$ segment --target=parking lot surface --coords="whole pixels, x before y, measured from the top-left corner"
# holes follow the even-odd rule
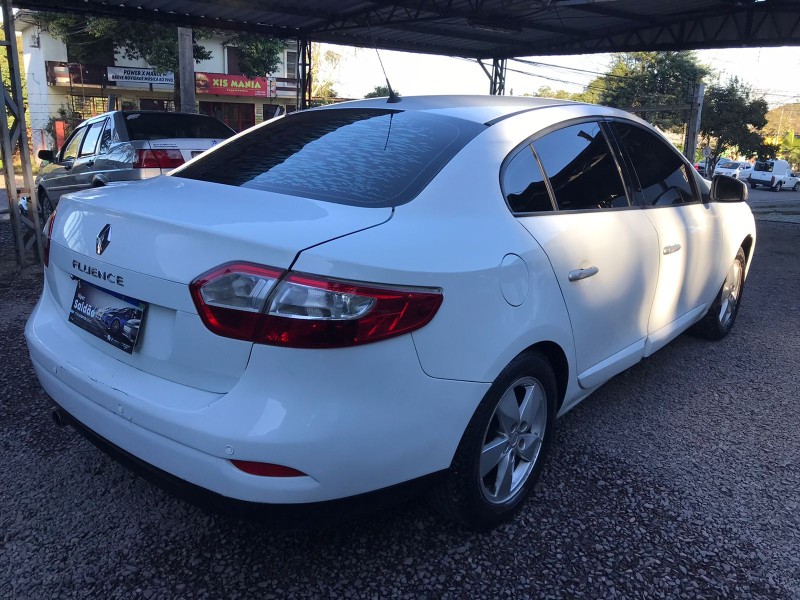
[[[42,286],[38,268],[14,271],[7,225],[0,224],[0,399],[0,598],[361,598],[800,598],[800,412],[798,408],[800,337],[800,224],[759,221],[757,251],[733,334],[714,344],[684,335],[647,360],[615,378],[559,421],[552,452],[535,495],[515,520],[490,533],[473,534],[441,520],[420,499],[350,522],[310,530],[283,532],[206,513],[168,495],[116,464],[69,428],[57,429],[51,422],[49,402],[33,374],[21,332]]]

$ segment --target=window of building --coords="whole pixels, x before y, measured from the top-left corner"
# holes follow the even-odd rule
[[[553,206],[541,170],[530,145],[526,145],[506,164],[502,178],[502,188],[509,207],[514,213],[522,213],[548,211],[553,211]]]
[[[297,79],[297,52],[292,50],[287,50],[285,54],[285,65],[286,77],[292,79]]]
[[[95,154],[97,149],[98,141],[100,139],[106,120],[94,123],[89,126],[80,149],[79,157],[87,156]]]
[[[240,61],[241,53],[238,47],[225,46],[225,50],[226,54],[227,74],[234,75],[243,75],[240,66]]]
[[[690,178],[687,167],[675,149],[650,131],[636,125],[614,121],[611,126],[635,172],[632,176],[635,192],[641,202],[647,206],[656,206],[678,204],[692,202],[697,199]]]
[[[600,209],[628,207],[629,204],[617,164],[606,139],[598,123],[588,122],[567,127],[548,134],[533,143],[533,147],[541,162],[553,190],[558,210],[577,210]]]

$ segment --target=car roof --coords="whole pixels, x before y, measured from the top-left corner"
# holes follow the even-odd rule
[[[84,125],[96,122],[104,119],[110,116],[119,115],[142,114],[158,114],[181,115],[188,115],[204,117],[208,117],[209,116],[198,113],[190,113],[169,111],[147,110],[117,110],[113,111],[109,111],[86,119],[79,125]]]
[[[479,123],[485,123],[530,110],[554,106],[579,105],[583,103],[547,98],[520,96],[458,95],[433,95],[429,96],[402,96],[397,103],[388,103],[387,97],[343,102],[311,110],[324,110],[352,108],[373,108],[429,112],[458,118]]]

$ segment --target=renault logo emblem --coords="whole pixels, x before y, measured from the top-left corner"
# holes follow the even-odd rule
[[[111,228],[110,224],[106,224],[103,228],[99,234],[96,239],[96,251],[97,255],[102,255],[110,243],[111,239]]]

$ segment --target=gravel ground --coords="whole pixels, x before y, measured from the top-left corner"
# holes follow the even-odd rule
[[[7,226],[0,225],[0,435],[3,462],[0,471],[0,599],[87,598],[539,598],[800,598],[800,443],[800,414],[797,409],[800,272],[799,225],[759,222],[759,245],[734,334],[716,345],[684,335],[656,355],[619,376],[559,421],[553,451],[536,493],[516,521],[487,534],[468,533],[438,519],[422,501],[413,501],[348,524],[315,531],[278,532],[206,513],[169,496],[123,469],[70,429],[56,429],[50,420],[48,401],[32,373],[22,336],[24,321],[39,293],[41,276],[35,267],[14,273]]]

